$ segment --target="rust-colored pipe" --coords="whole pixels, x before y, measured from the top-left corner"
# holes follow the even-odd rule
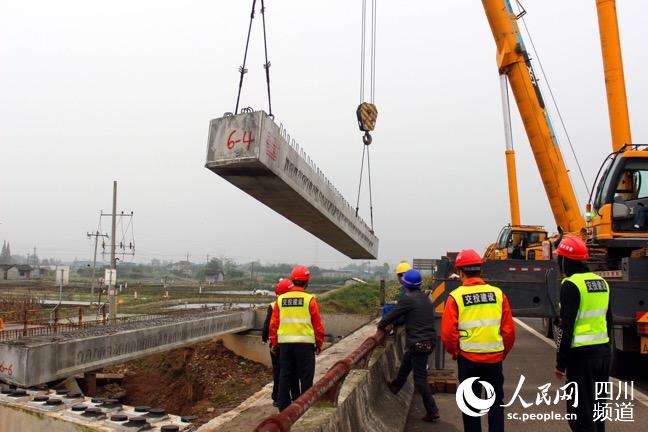
[[[632,143],[623,65],[615,0],[596,0],[598,18],[606,88],[613,151],[619,151],[623,145]]]
[[[313,405],[323,398],[326,394],[335,389],[347,375],[353,366],[357,364],[371,353],[373,349],[383,341],[385,336],[384,332],[378,331],[375,335],[369,337],[355,350],[345,358],[335,363],[309,390],[304,393],[288,407],[282,411],[269,417],[256,427],[255,432],[288,432],[296,421]]]

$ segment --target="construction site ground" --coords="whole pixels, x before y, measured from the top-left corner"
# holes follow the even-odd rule
[[[265,366],[240,357],[226,349],[220,341],[209,341],[188,347],[174,350],[161,354],[154,355],[106,369],[105,372],[125,375],[120,385],[112,383],[99,390],[99,396],[110,397],[118,397],[129,406],[145,405],[153,407],[162,407],[170,413],[181,415],[194,415],[198,417],[196,424],[202,424],[214,417],[230,410],[272,381],[272,372]]]

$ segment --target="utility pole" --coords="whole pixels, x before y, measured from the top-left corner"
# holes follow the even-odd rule
[[[111,242],[111,269],[113,270],[113,274],[116,276],[116,258],[115,254],[116,242],[116,235],[117,191],[117,181],[113,181],[113,194],[112,217]],[[117,317],[116,310],[116,295],[114,285],[116,277],[114,276],[110,278],[109,290],[110,312],[110,318],[112,322],[115,322]]]
[[[96,281],[96,263],[97,259],[98,241],[98,237],[103,237],[107,238],[109,236],[106,234],[101,234],[98,230],[94,233],[87,233],[87,238],[95,237],[94,255],[93,262],[92,272],[91,285],[91,297],[94,297],[94,292]]]
[[[115,321],[117,317],[116,304],[116,292],[115,290],[116,280],[117,248],[116,232],[117,216],[120,217],[120,223],[123,223],[123,217],[130,218],[132,223],[133,213],[131,210],[130,214],[122,212],[118,215],[117,212],[117,181],[113,181],[113,193],[112,212],[108,214],[101,212],[100,218],[111,216],[110,255],[110,277],[108,281],[108,293],[110,309],[109,312],[110,320]],[[120,253],[123,255],[134,255],[135,245],[133,240],[126,246],[123,237],[119,244]],[[131,252],[126,252],[127,247]],[[102,256],[106,251],[102,250]],[[129,222],[129,227],[131,226]]]
[[[60,307],[62,300],[62,292],[64,276],[64,270],[62,267],[60,270],[59,290],[59,299],[58,306],[56,307]]]

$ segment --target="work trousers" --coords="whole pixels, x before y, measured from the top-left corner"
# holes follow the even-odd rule
[[[427,366],[429,354],[425,353],[413,353],[409,350],[405,352],[396,378],[392,383],[400,389],[404,385],[411,371],[413,371],[414,384],[416,389],[421,396],[423,404],[428,415],[432,415],[437,413],[438,409],[427,380]]]
[[[576,382],[578,390],[578,406],[573,408],[573,401],[567,401],[567,412],[577,416],[577,419],[568,421],[571,430],[575,432],[604,432],[606,423],[594,420],[595,394],[595,382],[609,382],[610,355],[594,356],[580,355],[572,349],[567,362],[567,382]],[[608,402],[605,399],[598,402]]]
[[[280,359],[279,348],[277,348],[274,353],[270,349],[270,355],[272,363],[273,373],[273,383],[272,398],[273,402],[278,403],[279,388],[280,376]],[[290,395],[292,401],[296,400],[300,395],[299,388],[299,382],[298,377],[294,377],[293,384],[290,389]]]
[[[480,377],[472,384],[472,391],[478,397],[485,399],[483,395],[483,387],[478,381],[483,381],[487,382],[493,386],[495,393],[495,400],[488,413],[488,428],[489,432],[500,432],[504,431],[504,422],[503,397],[504,397],[503,386],[504,380],[502,362],[490,363],[475,362],[465,358],[460,355],[457,360],[458,366],[458,373],[460,382],[472,377]],[[481,417],[474,417],[463,414],[464,432],[481,432]]]
[[[636,210],[635,219],[634,217],[633,225],[637,225],[641,228],[646,228],[646,225],[648,221],[648,208],[646,207],[638,207]]]
[[[294,386],[299,389],[298,394],[302,394],[312,387],[315,368],[315,348],[314,344],[302,343],[279,343],[279,356],[280,372],[278,402],[280,412],[291,404],[291,387]],[[294,383],[298,380],[298,384]]]

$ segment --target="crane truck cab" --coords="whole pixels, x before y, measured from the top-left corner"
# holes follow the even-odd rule
[[[529,260],[545,260],[551,258],[550,248],[547,231],[542,226],[520,225],[512,225],[508,224],[501,229],[496,242],[490,245],[484,255],[484,260],[506,260],[510,259]]]
[[[597,185],[592,191],[588,214],[588,223],[593,243],[602,246],[629,250],[648,246],[648,145],[626,145],[618,151],[610,154],[601,167],[597,180]]]

